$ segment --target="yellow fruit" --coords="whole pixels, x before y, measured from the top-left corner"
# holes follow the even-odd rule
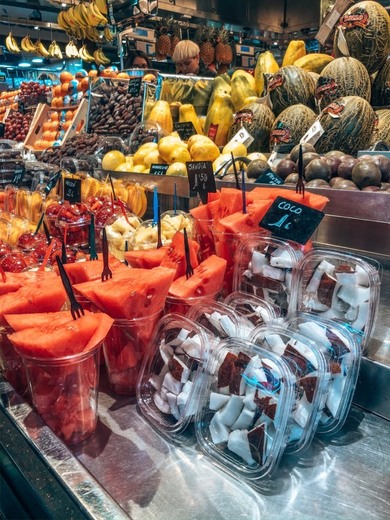
[[[209,161],[213,162],[220,154],[218,146],[214,142],[200,141],[192,145],[190,151],[192,159],[196,161]]]
[[[233,122],[234,106],[230,95],[216,95],[213,104],[209,109],[207,115],[204,132],[207,136],[211,138],[217,146],[224,146],[227,141],[228,132]]]
[[[164,164],[165,162],[161,157],[157,148],[155,150],[148,151],[150,152],[144,157],[144,163],[145,169],[149,168],[153,164]]]
[[[185,143],[177,136],[177,137],[172,135],[161,138],[158,144],[158,150],[160,155],[164,161],[168,162],[169,158],[169,156],[175,147],[177,147],[179,143],[180,144],[185,146]]]
[[[213,142],[209,137],[202,135],[196,134],[192,136],[191,136],[187,142],[187,144],[190,151],[191,147],[194,143],[201,142]]]
[[[302,40],[291,40],[285,52],[283,59],[282,66],[284,67],[289,65],[293,65],[295,61],[302,57],[306,55],[306,51],[305,42]]]
[[[190,153],[187,147],[181,146],[176,146],[169,155],[168,164],[178,163],[176,162],[184,163],[192,160],[191,154]]]
[[[147,121],[153,121],[157,123],[165,132],[169,133],[173,131],[173,121],[169,104],[168,102],[163,100],[158,100],[155,104],[150,113]]]
[[[265,84],[264,83],[264,74],[274,74],[279,68],[279,66],[270,50],[265,52],[259,55],[256,63],[254,75],[255,79],[255,85],[257,94],[260,96],[263,94]]]
[[[242,143],[238,142],[232,142],[234,143],[229,143],[225,145],[222,151],[222,154],[229,154],[233,153],[234,156],[246,156],[247,154],[247,150],[246,146]]]
[[[121,164],[126,162],[126,158],[125,158],[124,154],[117,150],[113,150],[108,152],[104,155],[102,162],[102,169],[104,170],[108,170],[115,171],[117,167]]]
[[[139,164],[138,165],[134,165],[132,168],[132,172],[139,173],[145,173],[145,167],[143,165]]]
[[[132,172],[133,170],[133,165],[130,163],[126,161],[125,162],[119,165],[115,170],[115,171],[124,172]]]
[[[309,72],[314,72],[320,74],[325,66],[335,59],[329,55],[321,53],[312,53],[304,56],[298,59],[294,62],[294,66],[300,67]]]
[[[259,152],[253,152],[249,154],[246,157],[252,161],[257,159],[261,159],[262,160],[267,161],[267,159],[265,155]]]
[[[244,71],[239,70],[235,72],[232,77],[231,84],[231,97],[236,111],[241,110],[245,106],[247,98],[256,98],[255,80],[252,75]]]
[[[126,162],[132,164],[133,164],[133,156],[129,155],[130,156],[126,156]]]
[[[225,164],[229,161],[231,160],[231,156],[232,155],[224,153],[226,154],[222,154],[214,160],[213,165],[213,171],[215,172],[221,168],[223,164]],[[229,173],[230,173],[230,168],[232,173],[233,171],[233,170],[232,165],[229,169]]]
[[[168,168],[166,172],[166,175],[171,176],[180,176],[187,177],[187,169],[185,164],[181,162],[176,162],[171,164]]]
[[[202,128],[195,110],[193,105],[191,104],[184,104],[179,107],[179,122],[192,122],[194,126],[195,130],[197,134],[202,134]]]
[[[140,147],[133,156],[133,163],[134,165],[143,164],[145,156],[149,154],[152,150],[157,150],[157,143],[145,143],[145,144],[140,146]]]

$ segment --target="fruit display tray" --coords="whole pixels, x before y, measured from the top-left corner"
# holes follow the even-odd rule
[[[20,398],[14,394],[7,383],[0,381],[1,409],[17,427],[21,437],[33,445],[51,470],[80,503],[80,509],[87,510],[93,519],[118,520],[129,518],[136,520],[197,520],[206,518],[224,520],[235,518],[278,520],[282,510],[286,518],[312,519],[312,506],[321,520],[333,520],[341,516],[347,520],[370,518],[377,520],[387,520],[389,512],[386,483],[390,458],[390,444],[383,441],[390,436],[390,423],[374,415],[353,407],[343,428],[334,440],[314,440],[308,452],[298,460],[291,456],[284,458],[272,479],[261,481],[261,488],[256,490],[211,465],[196,447],[194,435],[189,431],[184,445],[179,447],[169,444],[142,418],[134,403],[130,402],[128,397],[117,398],[103,386],[99,402],[99,421],[96,433],[82,444],[74,446],[71,451],[63,445]],[[29,467],[17,451],[12,454],[16,462],[28,473]],[[6,438],[1,441],[8,447],[12,440]],[[47,502],[47,488],[40,492]],[[30,482],[37,487],[40,479]]]

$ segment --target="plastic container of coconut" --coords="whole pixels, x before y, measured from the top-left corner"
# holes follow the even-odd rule
[[[235,311],[235,314],[243,317],[247,320],[252,323],[253,327],[264,324],[266,324],[280,320],[283,322],[283,318],[281,318],[281,311],[278,306],[261,298],[248,293],[246,293],[239,291],[235,291],[225,298],[223,303]]]
[[[370,340],[378,310],[382,268],[376,260],[356,256],[346,252],[329,249],[316,249],[308,252],[300,262],[293,274],[292,290],[293,294],[292,300],[293,304],[290,308],[290,312],[299,311],[316,313],[321,318],[329,319],[343,323],[355,335],[364,353]]]

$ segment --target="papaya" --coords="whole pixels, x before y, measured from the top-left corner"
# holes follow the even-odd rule
[[[293,65],[295,61],[302,57],[306,55],[306,48],[304,40],[291,40],[286,50],[283,58],[282,67],[290,65]]]
[[[264,74],[274,74],[279,68],[279,66],[270,50],[266,52],[259,54],[256,64],[254,73],[255,83],[255,89],[258,96],[260,96],[263,94],[265,83],[264,78]]]
[[[231,90],[230,77],[228,82],[225,78],[227,76],[225,75],[220,75],[222,76],[217,76],[213,81],[213,90],[210,99],[208,107],[208,111],[210,109],[213,103],[216,96],[219,95],[229,95],[231,94]]]
[[[294,66],[302,68],[308,72],[314,72],[320,74],[325,66],[329,64],[334,58],[328,54],[318,53],[310,53],[303,56],[298,59],[294,62]]]
[[[256,98],[256,94],[255,79],[252,75],[245,71],[240,70],[233,73],[231,81],[231,96],[235,110],[238,111],[242,109],[245,105],[248,98]]]
[[[215,95],[214,101],[208,112],[206,119],[204,133],[213,140],[217,146],[224,146],[227,142],[227,138],[230,127],[233,122],[234,106],[230,95],[222,94]]]
[[[195,130],[197,134],[203,134],[202,128],[199,120],[193,105],[191,104],[184,104],[179,107],[179,122],[192,122],[194,126]]]
[[[171,112],[169,102],[162,100],[158,100],[155,104],[150,113],[147,121],[153,121],[157,123],[163,130],[169,134],[173,131],[173,120]]]

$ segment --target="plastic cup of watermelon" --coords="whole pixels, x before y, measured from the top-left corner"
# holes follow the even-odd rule
[[[219,294],[219,290],[217,293],[186,298],[185,299],[169,295],[166,297],[165,312],[168,313],[175,313],[179,315],[186,316],[192,307],[193,306],[211,300],[216,301],[220,293]]]
[[[156,324],[160,316],[161,310],[148,316],[131,319],[119,319],[115,320],[103,343],[103,350],[109,381],[109,386],[114,393],[122,395],[130,395],[135,396],[137,383],[143,358],[155,329]]]
[[[215,246],[213,234],[210,228],[213,222],[213,219],[200,219],[194,218],[193,235],[193,239],[198,243],[200,247],[198,255],[201,261],[205,260],[207,258],[213,254],[215,254]]]
[[[29,391],[34,408],[54,433],[67,444],[76,444],[88,438],[96,429],[98,415],[97,410],[98,400],[100,343],[88,351],[65,357],[57,358],[40,358],[23,356],[23,360],[26,370]]]
[[[3,375],[17,392],[21,395],[26,394],[28,387],[26,373],[22,358],[8,339],[7,334],[13,332],[12,328],[8,326],[2,326],[0,330],[0,368]]]

